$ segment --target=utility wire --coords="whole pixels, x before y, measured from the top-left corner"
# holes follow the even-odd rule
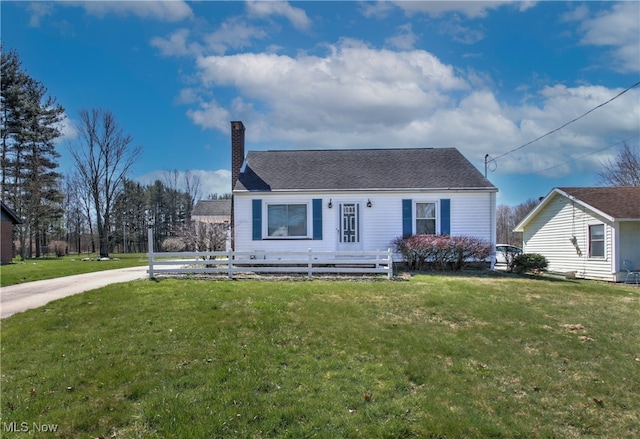
[[[598,150],[583,154],[572,159],[559,164],[548,167],[543,169],[521,174],[522,177],[529,175],[539,174],[543,172],[551,170],[567,164],[601,152],[611,148],[622,144],[630,140],[632,138],[630,137],[613,144]]]
[[[597,109],[611,102],[619,97],[628,91],[640,85],[640,81],[639,81],[605,102],[600,104],[578,117],[547,133],[535,139],[516,148],[494,158],[496,160],[521,149],[531,144],[540,140],[545,137],[554,133],[579,120]]]

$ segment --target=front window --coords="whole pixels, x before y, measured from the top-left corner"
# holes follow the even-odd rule
[[[267,208],[268,237],[307,237],[307,204],[270,204]]]
[[[435,203],[416,203],[416,234],[436,234],[436,207]]]
[[[598,257],[605,258],[605,238],[604,227],[603,223],[598,225],[593,225],[589,226],[589,253],[590,257]]]

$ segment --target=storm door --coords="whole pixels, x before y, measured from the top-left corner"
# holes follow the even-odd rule
[[[340,220],[339,237],[339,250],[361,250],[360,222],[360,203],[341,203],[339,209]]]

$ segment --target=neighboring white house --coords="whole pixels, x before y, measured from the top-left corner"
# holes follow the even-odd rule
[[[196,246],[197,250],[204,251],[219,251],[224,250],[229,251],[231,248],[231,213],[232,199],[217,199],[215,200],[199,200],[192,211],[191,218],[195,225]]]
[[[640,266],[640,187],[561,187],[553,189],[516,227],[514,231],[523,233],[523,250],[527,253],[539,253],[546,257],[549,264],[548,269],[553,272],[563,273],[574,272],[578,277],[609,281],[624,281],[627,273],[623,268],[623,260],[632,261],[636,269]]]
[[[231,218],[231,199],[217,199],[215,200],[199,200],[196,204],[192,212],[191,217],[192,221],[208,223],[225,223],[230,224]]]
[[[495,245],[496,229],[495,213],[497,189],[455,148],[432,148],[252,151],[244,158],[244,127],[241,122],[232,122],[233,223],[234,249],[240,251],[261,251],[280,250],[305,251],[310,248],[319,251],[387,250],[395,238],[418,233],[465,235],[483,238],[491,245]]]

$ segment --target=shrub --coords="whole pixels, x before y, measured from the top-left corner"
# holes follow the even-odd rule
[[[400,253],[410,268],[420,270],[424,268],[425,263],[431,264],[433,268],[441,270],[449,268],[453,270],[462,270],[469,262],[485,260],[491,253],[491,246],[483,239],[469,236],[429,235],[411,235],[395,239],[392,244],[396,251]]]
[[[533,272],[541,272],[545,270],[548,266],[548,262],[544,256],[540,254],[534,253],[525,253],[516,256],[514,260],[514,266],[513,270],[518,273]]]
[[[162,240],[162,247],[163,251],[172,252],[180,252],[184,250],[186,246],[185,242],[181,239],[176,237],[170,237]]]
[[[66,255],[67,253],[67,243],[63,241],[57,241],[53,240],[55,241],[50,241],[48,244],[48,252],[50,253],[54,253],[57,257],[61,257]]]
[[[451,238],[453,250],[453,259],[452,261],[454,270],[460,270],[470,262],[475,261],[483,261],[491,255],[491,245],[485,240],[480,238],[467,236],[455,236]]]

